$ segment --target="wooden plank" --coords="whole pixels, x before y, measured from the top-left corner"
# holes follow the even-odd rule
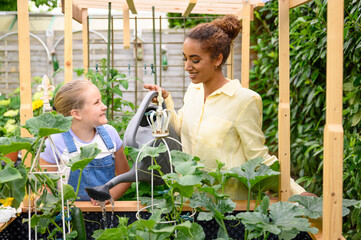
[[[128,6],[132,13],[133,14],[137,14],[137,11],[135,7],[134,2],[133,0],[126,0]]]
[[[323,181],[323,235],[324,239],[342,239],[342,204],[343,182],[343,138],[342,115],[343,72],[343,24],[344,18],[343,14],[344,4],[343,0],[328,1],[327,16],[327,44],[326,89],[326,123],[324,131],[324,158]]]
[[[89,48],[88,29],[88,19],[87,21],[88,13],[88,9],[82,9],[82,34],[83,52],[83,67],[86,73],[88,70],[89,62],[88,64],[89,56],[89,51],[88,53]]]
[[[191,13],[197,2],[197,0],[189,0],[189,2],[187,8],[183,14],[182,16],[184,17],[188,17],[190,13]]]
[[[114,211],[117,212],[136,212],[137,210],[137,201],[115,201],[114,204]],[[86,201],[77,201],[74,203],[77,207],[81,208],[83,212],[100,212],[101,210],[100,206],[95,206],[90,203],[92,202]],[[245,211],[247,208],[247,200],[237,200],[236,203],[236,207],[234,211]],[[255,200],[251,200],[250,207],[251,210],[255,210],[254,209],[256,205],[256,201]],[[112,211],[112,207],[109,203],[107,206],[106,204],[106,211]],[[184,210],[185,211],[190,211],[191,209],[189,206],[185,205]],[[271,198],[270,203],[271,204],[278,202],[278,200],[272,199]],[[140,208],[144,207],[141,204]],[[24,212],[27,209],[23,209]]]
[[[312,0],[290,0],[290,8],[294,8],[303,4],[310,2]]]
[[[279,0],[279,109],[278,118],[279,152],[278,156],[280,164],[280,172],[281,170],[279,189],[279,197],[281,201],[287,201],[290,196],[290,114],[289,91],[289,20],[289,0]]]
[[[82,15],[82,10],[78,5],[77,3],[73,1],[72,4],[72,18],[77,21],[77,22],[82,23],[83,20]],[[61,0],[61,6],[62,12],[64,15],[65,11],[65,7],[64,0]]]
[[[129,13],[129,9],[128,5],[124,3],[123,6],[123,45],[124,49],[130,49],[130,24]]]
[[[232,79],[234,78],[234,46],[231,46],[231,48],[229,56],[227,60],[227,78]]]
[[[249,3],[245,3],[243,6],[242,28],[242,52],[241,73],[241,83],[244,88],[249,88],[249,79],[250,47],[250,22],[251,6]]]
[[[31,84],[31,73],[30,46],[29,23],[28,0],[17,0],[18,11],[18,29],[22,31],[18,31],[18,38],[19,60],[19,67],[20,89],[20,124],[25,125],[25,121],[33,117],[32,103]],[[25,129],[21,127],[21,137],[31,137],[32,135]],[[30,154],[24,162],[26,166],[31,166],[31,157]],[[22,156],[25,156],[25,152],[23,149]]]
[[[72,51],[72,0],[65,0],[65,9],[64,30],[64,66],[65,78],[65,82],[68,82],[72,80],[73,72]]]

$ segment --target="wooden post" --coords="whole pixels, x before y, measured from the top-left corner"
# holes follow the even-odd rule
[[[188,17],[190,13],[191,13],[197,2],[197,0],[189,0],[188,6],[187,7],[185,11],[182,16],[183,17]]]
[[[290,118],[289,85],[289,62],[290,64],[289,55],[289,0],[279,0],[279,108],[278,119],[279,151],[278,156],[280,164],[280,172],[281,170],[279,189],[279,201],[287,201],[290,196]]]
[[[129,8],[127,4],[125,3],[123,3],[123,45],[124,49],[130,49],[130,25],[129,12]]]
[[[233,66],[234,62],[234,46],[231,46],[230,53],[227,60],[227,78],[232,79],[234,78],[234,64]]]
[[[341,0],[328,1],[327,14],[327,61],[326,84],[326,123],[324,131],[324,159],[323,182],[323,239],[342,239],[342,205],[343,183],[343,138],[342,115],[343,74],[343,24],[344,18],[343,14],[345,1]]]
[[[33,117],[32,103],[31,86],[31,73],[30,46],[29,23],[28,0],[17,0],[18,12],[18,40],[19,62],[20,91],[20,124],[25,125],[25,121]],[[25,129],[21,127],[21,137],[31,137],[32,135]],[[25,161],[26,166],[31,166],[31,155]],[[21,156],[25,156],[25,151],[23,151]]]
[[[64,66],[65,78],[65,82],[68,82],[72,80],[73,73],[72,52],[72,0],[65,0],[65,12],[64,41]]]
[[[250,22],[251,6],[249,2],[248,1],[244,3],[243,7],[242,28],[242,53],[241,74],[241,83],[244,88],[249,88],[249,72],[250,52]]]
[[[82,9],[82,34],[83,52],[83,67],[85,71],[85,74],[88,70],[89,63],[88,60],[89,53],[88,50],[89,49],[88,46],[89,42],[88,35],[88,23],[87,19],[88,15],[88,9]]]

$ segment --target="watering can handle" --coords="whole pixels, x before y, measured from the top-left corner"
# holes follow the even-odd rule
[[[124,145],[137,148],[141,147],[136,143],[136,135],[142,119],[144,115],[146,110],[153,98],[158,96],[158,93],[155,91],[151,91],[147,93],[147,94],[144,98],[139,107],[138,110],[135,115],[134,115],[127,128],[124,135]]]

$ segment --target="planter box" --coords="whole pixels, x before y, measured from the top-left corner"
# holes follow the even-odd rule
[[[77,205],[83,209],[84,219],[89,220],[93,222],[85,221],[85,225],[88,239],[92,239],[91,236],[95,230],[103,228],[101,208],[93,206],[88,202],[77,202]],[[5,240],[28,239],[28,223],[22,223],[22,218],[28,218],[28,213],[24,212],[0,233],[0,239]],[[137,220],[135,216],[136,212],[136,202],[129,201],[131,202],[116,202],[115,212],[112,218],[111,206],[106,208],[107,210],[106,218],[108,227],[110,226],[111,219],[114,218],[113,226],[117,226],[118,222],[118,218],[115,216],[126,217],[129,219],[129,224]],[[196,214],[195,221],[202,226],[206,235],[205,239],[217,239],[218,225],[215,220],[207,221],[196,221]],[[238,224],[238,221],[226,221],[227,229],[230,237],[234,239],[244,239],[244,228],[242,224]],[[301,232],[294,240],[312,240],[311,236],[305,232]],[[140,214],[142,218],[146,219],[151,215],[146,212],[141,212]],[[238,212],[243,211],[242,207],[237,207],[235,212],[232,214],[237,214]],[[38,239],[42,238],[46,239],[46,235],[38,234]],[[270,236],[269,240],[275,240],[279,238],[276,236]],[[32,229],[32,238],[34,238],[34,232]]]

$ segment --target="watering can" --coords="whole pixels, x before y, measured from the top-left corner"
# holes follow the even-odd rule
[[[149,91],[141,103],[138,110],[129,123],[125,132],[123,142],[125,146],[139,148],[146,144],[157,146],[162,142],[154,136],[151,125],[156,119],[153,113],[157,110],[157,106],[153,105],[154,106],[149,105],[153,98],[157,97],[158,93],[155,91]],[[89,196],[94,200],[103,201],[110,199],[109,189],[122,182],[136,182],[136,171],[139,170],[137,173],[138,177],[138,182],[151,182],[152,178],[151,171],[147,168],[152,165],[152,161],[151,157],[146,157],[136,165],[135,162],[130,171],[119,175],[115,177],[105,184],[100,186],[85,188]],[[162,138],[166,142],[170,150],[181,150],[181,145],[170,138],[180,141],[179,137],[171,126],[169,128],[169,138]],[[159,169],[165,174],[171,172],[171,169],[168,152],[160,154],[156,159],[157,163],[161,168]],[[154,169],[153,182],[154,185],[158,185],[165,184],[163,180],[158,172]],[[162,108],[166,109],[164,102]],[[148,119],[150,115],[152,119]]]

